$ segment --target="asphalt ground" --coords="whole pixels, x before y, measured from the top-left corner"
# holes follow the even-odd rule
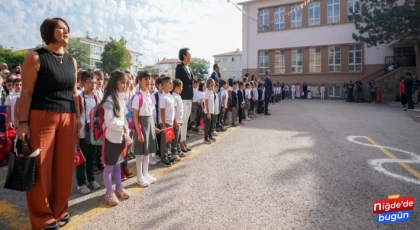
[[[372,209],[373,201],[385,199],[391,194],[420,197],[420,162],[416,157],[420,157],[420,124],[407,117],[401,107],[377,104],[356,104],[337,101],[301,100],[287,100],[270,107],[272,116],[260,116],[240,127],[230,129],[217,137],[218,141],[210,145],[203,144],[202,136],[193,134],[189,140],[194,149],[190,155],[170,168],[152,167],[152,173],[159,181],[148,188],[142,189],[135,184],[135,177],[123,183],[134,196],[115,207],[108,207],[103,203],[104,189],[85,196],[78,195],[75,188],[69,202],[69,210],[74,219],[63,229],[420,229],[420,210],[415,206],[410,222],[385,225],[377,225]],[[26,207],[23,193],[0,189],[0,229],[25,229],[29,227]],[[5,178],[6,168],[0,168],[0,183]],[[385,164],[376,164],[382,159],[389,159]],[[408,161],[396,163],[396,159],[404,159]],[[102,179],[100,175],[96,179],[102,184]],[[129,167],[134,168],[134,162],[130,162]]]

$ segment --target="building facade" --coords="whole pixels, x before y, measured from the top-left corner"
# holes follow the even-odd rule
[[[172,78],[175,78],[175,74],[176,66],[182,62],[177,58],[169,59],[164,58],[163,60],[159,61],[154,65],[154,69],[155,69],[157,74],[159,75],[163,75],[163,74]]]
[[[101,62],[101,54],[103,53],[104,49],[104,48],[107,43],[106,41],[99,40],[97,36],[96,38],[91,38],[88,36],[84,37],[79,37],[79,38],[81,42],[89,45],[90,47],[90,64],[89,66],[93,69],[94,69],[98,67],[100,62]],[[138,72],[138,70],[141,66],[141,58],[142,54],[138,52],[129,50],[131,57],[131,64],[128,70],[132,73],[134,74]]]
[[[213,56],[214,58],[214,63],[220,64],[219,65],[221,74],[224,79],[233,78],[234,80],[238,80],[242,78],[243,74],[242,73],[242,53],[238,48],[236,51],[219,54]]]
[[[350,80],[358,80],[386,67],[387,60],[394,55],[394,50],[405,49],[402,44],[398,43],[369,47],[362,43],[356,42],[352,37],[352,33],[358,33],[352,20],[352,12],[360,15],[360,0],[318,0],[305,4],[302,0],[254,0],[242,3],[243,10],[253,17],[258,18],[265,26],[260,26],[244,14],[242,19],[243,29],[242,41],[243,47],[243,69],[242,74],[248,72],[260,77],[265,76],[265,70],[271,70],[273,82],[322,84],[322,83],[339,85]],[[342,94],[339,87],[331,93],[337,97]],[[301,7],[302,2],[304,7],[295,11],[288,16],[287,12]],[[273,19],[282,19],[269,24]]]

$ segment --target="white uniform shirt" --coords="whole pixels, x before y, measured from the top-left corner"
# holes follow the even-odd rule
[[[165,117],[164,119],[165,123],[172,126],[174,121],[175,116],[174,105],[174,100],[173,96],[169,93],[163,93],[161,97],[160,98],[159,105],[159,109],[165,109]],[[162,125],[162,115],[160,112],[159,117],[159,121]]]
[[[251,89],[253,90],[253,94],[255,102],[256,100],[257,102],[259,97],[258,94],[258,89],[256,88]]]
[[[215,100],[214,105],[215,109],[214,107],[214,114],[217,115],[218,115],[220,111],[219,108],[219,96],[216,92],[215,96]]]
[[[154,105],[153,103],[152,96],[148,91],[146,92],[140,90],[140,94],[141,93],[143,98],[143,102],[142,107],[141,107],[139,112],[139,116],[152,116],[153,114],[153,109]],[[132,108],[138,110],[139,110],[139,96],[136,94],[133,99],[132,102]]]
[[[175,116],[178,123],[178,124],[182,124],[183,120],[183,104],[182,99],[180,95],[174,92],[172,95],[173,95],[174,100],[175,112]]]
[[[120,115],[120,117],[115,117],[112,109],[105,109],[104,120],[104,127],[106,127],[105,138],[109,141],[113,143],[122,143],[123,133],[123,127],[125,124],[125,116],[128,111],[127,111],[124,100],[123,95],[119,95]],[[106,99],[112,102],[112,97],[110,96]]]
[[[20,97],[20,93],[13,92],[8,96],[6,98],[5,102],[5,106],[10,106],[11,112],[11,118],[10,116],[9,121],[12,121],[13,124],[15,124],[14,117],[14,110],[17,98]]]
[[[78,106],[81,106],[83,108],[80,115],[80,118],[79,118],[82,124],[82,126],[79,132],[79,138],[83,139],[86,138],[85,135],[85,122],[89,123],[90,121],[90,115],[89,117],[90,111],[101,101],[96,101],[95,98],[94,94],[90,95],[84,95],[84,99],[83,97],[83,93],[80,93],[81,101],[81,105]],[[85,109],[85,105],[86,103],[86,107]],[[86,117],[86,121],[85,119]]]
[[[200,100],[199,96],[199,92],[198,87],[194,88],[193,89],[193,102],[195,102],[199,103],[199,98]]]
[[[207,101],[209,109],[209,113],[212,114],[216,113],[215,112],[215,108],[214,95],[213,91],[206,90],[206,93],[204,95],[204,100],[203,98],[204,104],[206,104],[206,100]],[[205,109],[205,114],[207,114],[207,109]]]

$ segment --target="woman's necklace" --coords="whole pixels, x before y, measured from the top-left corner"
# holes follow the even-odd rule
[[[55,54],[48,49],[47,49],[51,55],[52,54],[59,62],[60,60],[60,64],[62,64],[62,59],[63,61],[64,54],[58,55],[60,54]],[[58,56],[60,57],[57,57]]]

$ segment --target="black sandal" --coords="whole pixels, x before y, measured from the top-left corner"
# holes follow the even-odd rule
[[[62,227],[66,225],[71,219],[69,214],[67,213],[59,222],[59,226]]]

